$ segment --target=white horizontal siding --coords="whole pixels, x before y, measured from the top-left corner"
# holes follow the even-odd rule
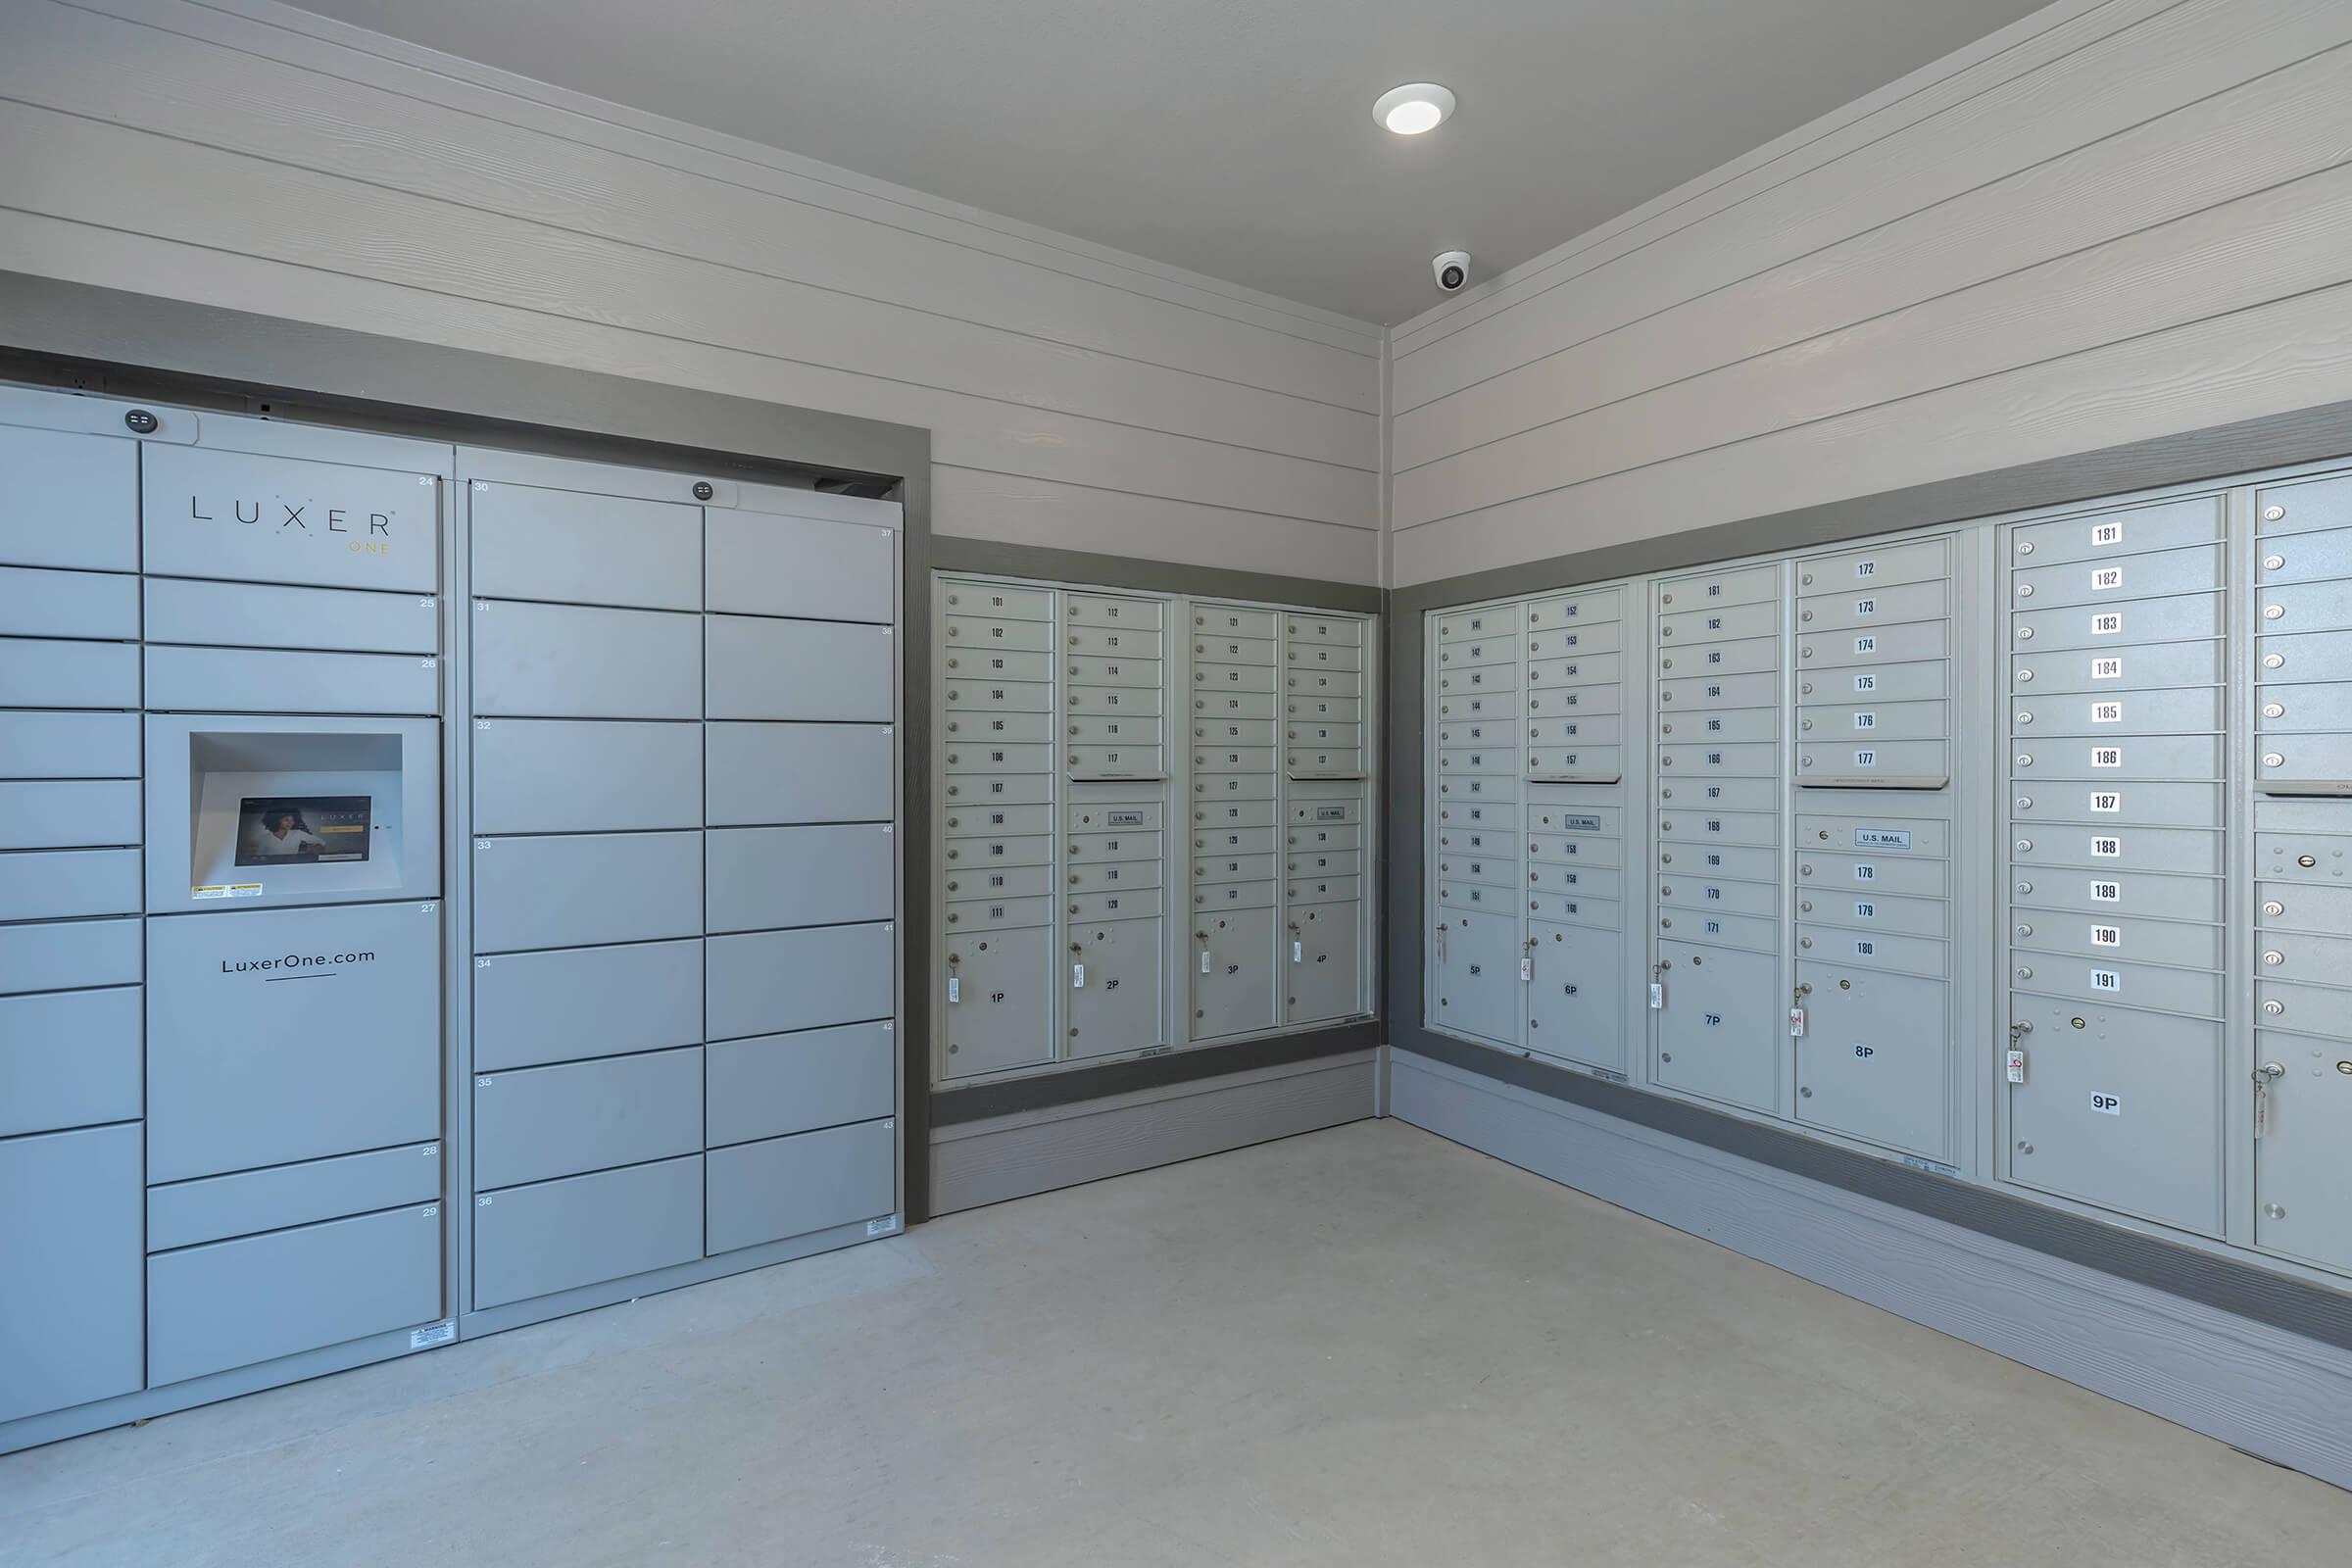
[[[929,427],[940,471],[933,523],[940,532],[1097,549],[1187,562],[1256,565],[1255,546],[1308,573],[1369,581],[1377,575],[1380,432],[1378,330],[959,210],[798,160],[415,51],[262,1],[101,0],[92,9],[40,1],[0,10],[0,145],[41,153],[0,160],[0,251],[9,267],[240,309],[693,385]]]
[[[2339,0],[2070,0],[1873,99],[1512,272],[1477,302],[1433,311],[1396,333],[1392,490],[1394,580],[1402,585],[2352,396],[2352,368],[2332,346],[2352,257],[2352,8]]]

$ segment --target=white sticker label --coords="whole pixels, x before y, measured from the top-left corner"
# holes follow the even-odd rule
[[[2123,706],[2119,700],[2102,700],[2091,703],[2090,717],[2093,723],[2117,723],[2123,720]]]
[[[455,1320],[448,1320],[437,1324],[413,1330],[410,1336],[409,1345],[411,1349],[419,1349],[452,1342],[455,1337]]]
[[[2091,660],[2090,675],[2094,680],[2120,679],[2124,672],[2123,661],[2118,656],[2103,656]]]
[[[2090,589],[2094,592],[2110,591],[2121,587],[2123,582],[2123,572],[2120,566],[2095,567],[2091,574]]]
[[[265,885],[258,883],[205,885],[192,887],[190,897],[197,899],[230,899],[262,896]]]
[[[1862,672],[1853,676],[1853,689],[1857,692],[1875,691],[1877,687],[1877,678],[1875,672]]]
[[[1212,955],[1204,949],[1200,957],[1200,972],[1204,975],[1212,973]]]
[[[2101,924],[2093,924],[2089,929],[2089,938],[2091,945],[2108,948],[2116,948],[2121,946],[2121,936],[2120,929],[2111,925]]]
[[[2124,537],[2124,529],[2122,521],[2104,521],[2093,525],[2090,541],[2093,547],[2105,547],[2121,543]]]
[[[1858,654],[1874,653],[1877,648],[1877,640],[1874,634],[1855,637],[1853,651]]]
[[[2111,746],[2095,746],[2090,749],[2089,760],[2091,767],[2113,768],[2122,766],[2121,747]]]
[[[1858,956],[1876,956],[1876,946],[1875,939],[1855,939],[1853,943],[1854,954]]]
[[[866,1226],[866,1235],[871,1238],[895,1233],[899,1228],[899,1220],[895,1215],[869,1221]]]
[[[1875,863],[1859,862],[1853,865],[1853,880],[1866,882],[1875,881],[1876,873]]]
[[[2091,616],[2089,630],[2092,636],[2102,636],[2118,634],[2123,628],[2123,617],[2120,612],[2096,612]]]
[[[1858,768],[1875,768],[1878,761],[1875,750],[1856,750],[1853,754],[1853,765]]]
[[[1085,984],[1085,966],[1083,962],[1079,962],[1072,965],[1072,989],[1083,989]]]
[[[2090,840],[2090,853],[2097,858],[2117,858],[2121,856],[2121,837],[2114,836],[2094,835]]]
[[[2089,1094],[2090,1107],[2097,1112],[2110,1115],[2120,1115],[2120,1097],[2107,1093],[2094,1091]]]
[[[1853,713],[1852,724],[1855,729],[1864,729],[1875,728],[1876,718],[1875,711],[1867,710],[1860,710]]]
[[[2006,1053],[2005,1061],[2005,1073],[2006,1081],[2013,1084],[2023,1084],[2026,1080],[2026,1054],[2021,1050],[2011,1050]]]
[[[2090,988],[2096,991],[2109,994],[2120,994],[2120,973],[2116,971],[2094,969],[2089,971]]]
[[[948,981],[948,1002],[952,1004],[960,1003],[960,979],[956,977],[950,977]]]
[[[1858,901],[1853,906],[1855,917],[1869,919],[1875,919],[1876,913],[1875,903]]]
[[[2120,883],[2104,880],[2094,880],[2089,883],[2088,890],[2090,899],[2095,902],[2121,902]]]
[[[2120,793],[2109,791],[2093,791],[2088,798],[2088,808],[2092,812],[2109,813],[2118,813],[2121,809],[2121,802]]]
[[[1863,616],[1875,614],[1877,608],[1875,597],[1857,599],[1854,603],[1854,613],[1858,616]]]

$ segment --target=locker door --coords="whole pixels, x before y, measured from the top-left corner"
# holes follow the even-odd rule
[[[1778,958],[1772,954],[1702,948],[1662,940],[1657,947],[1665,1001],[1656,1017],[1657,1080],[1665,1086],[1761,1110],[1775,1109],[1776,1064],[1784,1024]]]
[[[2342,1041],[2263,1031],[2257,1071],[2262,1074],[2262,1106],[2256,1157],[2257,1240],[2260,1246],[2337,1270],[2352,1270],[2352,1045]]]
[[[949,1069],[959,1077],[1044,1061],[1053,1055],[1052,929],[1032,928],[951,938],[947,945],[950,991],[947,1006]]]
[[[1287,982],[1287,1019],[1295,1023],[1347,1016],[1364,1010],[1359,996],[1359,906],[1352,902],[1295,906],[1288,910]]]
[[[1195,1039],[1271,1028],[1276,1021],[1275,979],[1272,963],[1276,910],[1269,908],[1232,909],[1197,914],[1194,965]]]
[[[1623,1070],[1622,935],[1617,931],[1532,921],[1528,926],[1532,974],[1527,993],[1528,1049],[1616,1070]]]
[[[1090,1056],[1144,1050],[1161,1044],[1161,921],[1155,918],[1090,924],[1072,921],[1068,946],[1068,1056]]]
[[[1435,936],[1438,960],[1436,1003],[1428,1021],[1448,1030],[1509,1044],[1517,1043],[1523,990],[1518,978],[1521,944],[1519,923],[1513,915],[1475,913],[1450,906],[1443,909]]]

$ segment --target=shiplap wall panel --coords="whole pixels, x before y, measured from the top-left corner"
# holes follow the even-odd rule
[[[1412,322],[1396,336],[1392,580],[1403,585],[2304,406],[2346,395],[2330,327],[2300,340],[2303,300],[2339,300],[2352,260],[2352,8],[2337,0],[2180,0],[1749,198],[1433,339]],[[2036,18],[2079,31],[2139,2],[2055,9]],[[2243,366],[2279,365],[2269,383],[2248,383]]]
[[[816,181],[792,199],[670,165],[720,154],[629,128],[653,158],[508,122],[579,112],[469,86],[485,103],[460,113],[399,85],[447,91],[449,77],[312,36],[318,20],[289,12],[270,37],[331,51],[346,74],[269,58],[187,31],[254,21],[172,0],[122,0],[128,20],[40,2],[0,10],[0,144],[43,147],[43,158],[0,160],[0,239],[22,269],[314,321],[590,367],[929,427],[937,465],[1010,481],[966,521],[955,500],[987,488],[940,482],[932,519],[939,532],[1003,538],[1006,496],[1028,490],[1055,501],[1019,524],[1030,541],[1103,550],[1098,509],[1152,519],[1121,530],[1134,555],[1234,564],[1237,540],[1322,564],[1313,573],[1372,581],[1377,574],[1380,437],[1378,354],[1323,340],[1348,333],[1267,304],[1244,313],[1317,328],[1306,334],[1238,318],[1205,289],[1186,304],[832,210],[808,235]],[[864,247],[897,299],[839,287],[861,264]],[[822,252],[828,282],[787,274]],[[470,155],[475,136],[498,155],[485,163]],[[105,265],[137,250],[147,266]]]

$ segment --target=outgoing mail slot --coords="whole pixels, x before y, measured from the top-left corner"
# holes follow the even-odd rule
[[[1560,687],[1615,683],[1623,678],[1624,656],[1616,654],[1598,654],[1530,662],[1526,667],[1528,690],[1535,691]]]
[[[1798,736],[1820,744],[1834,741],[1867,743],[1921,739],[1943,740],[1949,733],[1948,706],[1940,702],[1906,703],[1875,701],[1867,697],[1854,702],[1799,706]]]
[[[704,734],[702,726],[671,722],[496,719],[478,721],[472,734],[474,832],[489,835],[535,832],[615,831],[695,827],[702,823]]]
[[[137,638],[140,633],[136,578],[107,573],[0,567],[0,635],[93,640]]]
[[[2011,953],[2011,988],[2080,1002],[2117,1004],[2218,1019],[2223,1013],[2225,977],[2218,972],[2149,966],[2110,957],[2090,957],[2023,951]]]
[[[1720,605],[1737,605],[1776,599],[1781,591],[1781,570],[1777,564],[1766,564],[1672,579],[1660,585],[1659,604],[1663,609],[1678,611]]]
[[[1796,915],[1799,923],[1811,927],[1838,926],[1864,932],[1884,932],[1897,935],[1941,938],[1950,936],[1949,905],[1941,899],[1901,897],[1873,887],[1844,896],[1808,889],[1798,900]]]
[[[573,834],[476,841],[472,859],[474,945],[478,954],[699,936],[703,928],[703,840],[700,831],[633,834]]]
[[[713,614],[705,616],[705,704],[708,718],[834,721],[887,721],[893,716],[896,678],[895,642],[890,626]]]
[[[1054,709],[1051,683],[985,679],[952,679],[948,681],[943,695],[949,711],[992,711],[1050,712]]]
[[[1783,625],[1781,605],[1769,602],[1734,606],[1709,607],[1661,617],[1658,629],[1661,646],[1700,645],[1711,646],[1740,639],[1775,637]]]
[[[1275,689],[1275,670],[1269,666],[1239,664],[1197,662],[1193,665],[1192,678],[1195,693],[1207,695],[1213,702],[1215,694],[1230,692],[1272,693]]]
[[[1020,589],[980,582],[950,580],[943,582],[942,601],[948,611],[1001,618],[1051,621],[1054,618],[1052,593],[1046,590]]]
[[[0,471],[9,474],[9,506],[0,513],[0,562],[35,566],[130,573],[137,570],[138,443],[124,438],[120,414],[113,414],[110,436],[0,424]]]
[[[1277,662],[1275,643],[1271,640],[1228,635],[1196,634],[1191,641],[1191,651],[1199,659],[1229,663],[1273,664]]]
[[[1272,612],[1237,609],[1229,606],[1200,603],[1195,606],[1191,628],[1195,631],[1271,640],[1277,635],[1277,617]]]
[[[360,592],[152,577],[144,582],[146,636],[149,642],[420,655],[434,655],[440,648],[440,601],[429,595]]]
[[[43,709],[137,709],[140,705],[140,651],[134,643],[20,639],[8,643],[6,660],[0,660],[0,707]]]
[[[142,992],[137,985],[0,998],[0,1138],[138,1118],[142,1110]]]
[[[1948,689],[1948,664],[1941,658],[1901,663],[1868,663],[1807,671],[1798,684],[1799,705],[1894,703],[1942,700]]]
[[[1127,801],[1113,797],[1106,799],[1089,799],[1072,802],[1067,808],[1067,823],[1073,832],[1092,830],[1133,833],[1140,830],[1156,834],[1163,821],[1163,807],[1157,799]]]
[[[704,510],[707,565],[706,604],[711,612],[880,622],[894,619],[898,565],[895,529],[881,523],[848,522],[712,506]],[[896,518],[899,509],[884,503],[850,501],[860,513],[869,509],[881,518]],[[982,612],[1004,614],[1004,610],[981,606]]]
[[[1062,629],[1061,647],[1063,654],[1112,659],[1156,660],[1162,657],[1163,639],[1160,631],[1135,629],[1124,626],[1087,626],[1073,625]]]
[[[44,920],[137,912],[141,906],[141,853],[135,849],[34,851],[0,855],[0,921]]]
[[[141,922],[135,915],[127,918],[68,920],[52,923],[0,924],[0,994],[135,984],[143,977]]]
[[[1712,677],[1777,671],[1781,664],[1781,640],[1776,636],[1755,638],[1725,644],[1700,644],[1659,653],[1657,663],[1661,674],[1688,677]]]
[[[1586,836],[1596,835],[1616,835],[1622,831],[1623,809],[1617,807],[1590,805],[1573,800],[1563,803],[1551,798],[1559,792],[1538,792],[1539,804],[1530,825],[1535,830]]]
[[[1054,749],[1052,745],[993,743],[984,738],[949,742],[942,750],[942,764],[949,774],[990,772],[1020,773],[1043,773],[1051,770],[1054,763]]]
[[[2014,570],[2011,589],[2013,607],[2019,610],[2081,604],[2104,604],[2219,588],[2227,579],[2221,545],[2211,544],[2149,554]]]
[[[1799,815],[1796,820],[1798,846],[1809,853],[1853,852],[1885,858],[1944,858],[1950,854],[1950,824],[1931,818],[1902,818],[1821,815]]]
[[[0,712],[0,778],[34,779],[136,779],[140,772],[139,719],[135,713],[42,711]]]
[[[896,909],[897,840],[891,823],[711,829],[706,836],[706,930],[713,933],[891,918]]]
[[[1054,627],[1039,622],[954,615],[944,617],[942,635],[944,647],[962,650],[1001,650],[1037,653],[1054,650],[1057,646]]]
[[[477,600],[472,610],[474,710],[480,713],[516,716],[656,718],[701,718],[702,618],[689,614]]]
[[[1159,601],[1071,593],[1064,598],[1064,616],[1069,625],[1087,627],[1129,628],[1158,632],[1163,624],[1163,607]]]
[[[1292,822],[1301,824],[1358,823],[1362,820],[1361,801],[1350,798],[1301,797],[1294,791],[1290,816]],[[1494,825],[1511,825],[1508,821],[1497,821]]]
[[[2053,649],[2109,649],[2223,636],[2227,612],[2222,596],[2218,592],[2185,594],[2109,605],[2097,604],[2017,613],[2011,617],[2010,647],[2015,654],[2027,654]]]
[[[432,593],[437,588],[440,484],[435,475],[261,456],[150,442],[141,448],[143,565],[148,574]]]
[[[1661,736],[1689,741],[1702,741],[1711,745],[1727,742],[1771,742],[1779,737],[1780,714],[1775,708],[1722,710],[1702,710],[1660,717],[1657,724]],[[1614,735],[1594,738],[1617,739]]]
[[[1949,575],[1949,544],[1944,539],[1931,539],[1811,558],[1800,562],[1797,591],[1800,597],[1835,597],[1848,592],[1867,593],[1873,589],[1939,580]]]
[[[1859,667],[1872,668],[1911,662],[1941,659],[1947,656],[1950,638],[1948,622],[1937,620],[1880,626],[1859,626],[1841,630],[1802,633],[1798,639],[1795,662],[1805,672],[1836,671]]]
[[[893,923],[816,927],[710,938],[707,944],[708,1038],[717,1040],[891,1017],[893,1010],[896,940]]]
[[[696,611],[703,609],[704,509],[663,501],[476,480],[468,487],[473,593],[490,597]]]
[[[1848,591],[1803,598],[1798,601],[1797,627],[1801,633],[1814,634],[1872,627],[1886,627],[1937,619],[1949,613],[1949,583],[1938,580],[1881,587],[1860,585]]]
[[[473,1067],[480,1072],[692,1045],[703,1037],[703,945],[698,939],[514,954],[477,961],[473,969]]]
[[[896,1208],[897,1148],[893,1122],[877,1120],[714,1150],[706,1156],[708,1191],[706,1250],[711,1255],[887,1216]]]
[[[491,1073],[476,1073],[472,1089],[474,1183],[477,1189],[499,1188],[695,1152],[702,1149],[704,1112],[703,1051],[699,1047]]]
[[[2020,566],[2109,558],[2220,540],[2224,532],[2223,497],[2207,495],[2018,526],[2010,530],[2012,561]]]
[[[1531,660],[1568,659],[1620,651],[1623,646],[1623,628],[1614,622],[1587,623],[1571,622],[1550,630],[1531,631],[1525,638],[1526,653]]]
[[[0,781],[0,851],[121,845],[140,843],[140,787],[136,780],[74,780]]]
[[[891,727],[867,724],[710,723],[700,728],[708,765],[706,816],[710,826],[872,819],[890,813],[895,796],[894,735]],[[476,734],[477,791],[481,735]]]

